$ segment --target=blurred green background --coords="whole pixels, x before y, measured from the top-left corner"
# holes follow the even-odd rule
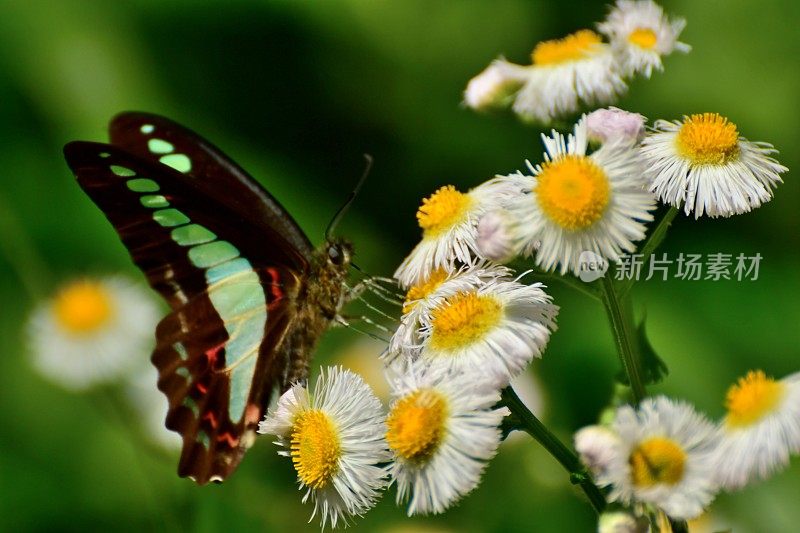
[[[72,139],[105,140],[107,119],[121,110],[144,110],[168,115],[211,139],[264,183],[318,243],[326,224],[362,171],[362,153],[372,153],[376,164],[360,198],[339,229],[357,244],[359,266],[372,273],[388,275],[420,236],[413,216],[420,198],[447,182],[466,189],[493,175],[522,168],[524,158],[541,159],[539,133],[507,114],[477,115],[459,105],[465,83],[499,55],[524,64],[535,42],[590,26],[607,13],[603,2],[372,0],[302,1],[230,0],[176,1],[6,0],[0,2],[0,209],[5,230],[0,271],[0,531],[116,529],[317,531],[318,523],[305,524],[312,509],[301,504],[289,461],[279,459],[267,437],[259,440],[234,476],[220,486],[199,487],[175,475],[175,453],[155,453],[143,441],[137,415],[110,416],[97,395],[72,395],[45,381],[31,369],[23,335],[25,320],[35,303],[20,283],[7,252],[18,254],[20,243],[32,246],[47,268],[37,277],[46,291],[79,274],[125,273],[142,280],[110,225],[76,185],[61,156],[61,145]],[[651,343],[672,368],[668,380],[654,389],[690,401],[713,417],[721,416],[725,388],[752,367],[780,377],[800,370],[800,275],[800,190],[791,171],[772,202],[752,213],[725,220],[679,218],[664,247],[667,252],[763,254],[760,276],[755,282],[646,281],[635,288],[636,307],[647,314]],[[666,10],[689,19],[681,39],[695,47],[689,55],[666,58],[666,73],[634,82],[619,106],[656,118],[678,118],[685,113],[716,111],[728,116],[749,139],[773,142],[790,170],[800,166],[800,134],[799,3],[788,0],[664,1]],[[358,531],[591,531],[596,527],[594,514],[554,460],[527,438],[505,443],[478,490],[443,516],[409,519],[393,504],[394,490],[354,528]],[[618,363],[601,305],[558,285],[551,288],[561,309],[559,327],[543,360],[533,364],[544,401],[539,414],[566,440],[577,427],[593,422],[609,395]],[[733,495],[720,495],[699,531],[732,527],[735,532],[791,532],[800,525],[800,460],[791,469]],[[338,351],[359,337],[353,331],[328,333],[315,361],[333,361]]]

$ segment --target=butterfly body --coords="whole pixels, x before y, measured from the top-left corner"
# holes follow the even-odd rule
[[[348,242],[332,239],[315,250],[289,214],[254,180],[210,143],[167,118],[141,113],[123,113],[110,122],[111,143],[72,142],[65,147],[65,156],[81,187],[102,210],[153,287],[165,298],[173,310],[156,327],[157,344],[151,359],[159,371],[158,388],[165,393],[170,404],[165,426],[181,434],[184,442],[177,472],[198,482],[222,481],[234,470],[255,438],[255,431],[275,389],[282,391],[308,375],[309,359],[321,335],[338,314],[348,295],[345,282],[352,249]]]

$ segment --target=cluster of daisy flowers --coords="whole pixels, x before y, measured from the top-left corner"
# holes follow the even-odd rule
[[[281,396],[276,407],[269,410],[258,431],[277,436],[283,454],[291,458],[307,500],[312,500],[323,524],[347,523],[349,517],[362,515],[375,504],[383,488],[395,483],[399,505],[408,501],[408,515],[443,512],[476,487],[489,460],[496,454],[502,435],[500,424],[509,411],[500,405],[500,390],[522,373],[533,359],[541,355],[554,327],[557,309],[540,284],[524,285],[503,266],[478,261],[449,274],[442,268],[408,289],[401,323],[384,354],[385,374],[392,396],[387,412],[361,376],[335,367],[321,373],[313,389],[299,383]]]
[[[582,29],[567,36],[538,43],[531,54],[531,66],[516,65],[501,58],[494,61],[482,72],[470,81],[464,95],[465,105],[478,110],[511,105],[515,113],[524,119],[543,123],[576,112],[583,106],[604,105],[610,103],[627,90],[626,79],[638,74],[649,78],[653,70],[663,70],[662,57],[670,55],[673,51],[688,52],[691,47],[677,40],[685,25],[684,18],[670,19],[659,5],[651,0],[619,0],[602,23],[597,24],[598,33],[590,29]]]
[[[585,464],[590,468],[598,485],[609,488],[608,499],[634,508],[643,515],[648,508],[661,510],[674,519],[691,519],[699,517],[721,490],[735,491],[750,483],[767,477],[788,465],[790,456],[800,453],[800,374],[793,374],[781,380],[770,378],[762,371],[752,371],[729,388],[725,403],[728,414],[715,424],[688,404],[661,397],[646,399],[636,408],[627,405],[617,408],[608,424],[585,427],[575,434],[575,446]]]

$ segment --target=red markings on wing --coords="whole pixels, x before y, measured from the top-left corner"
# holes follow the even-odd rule
[[[226,442],[230,448],[235,448],[239,443],[239,438],[235,437],[229,432],[224,432],[216,437],[217,442]]]
[[[202,419],[203,421],[207,420],[213,429],[217,429],[219,423],[213,411],[207,411],[204,415]]]
[[[280,271],[274,267],[268,267],[265,269],[272,281],[267,285],[269,292],[268,296],[270,301],[269,306],[270,308],[284,297],[284,292],[281,286],[281,280]]]
[[[244,421],[245,419],[245,425],[250,425],[259,422],[261,418],[261,409],[258,405],[254,404],[248,404],[245,410]]]
[[[194,384],[196,388],[201,394],[205,395],[208,391],[208,387],[202,383],[198,382]]]
[[[220,351],[225,347],[226,342],[223,342],[218,345],[208,349],[204,353],[207,359],[207,363],[209,368],[214,368],[219,358]]]

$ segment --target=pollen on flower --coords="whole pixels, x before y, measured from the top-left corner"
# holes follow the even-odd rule
[[[53,310],[57,321],[66,331],[77,334],[89,333],[96,330],[106,324],[113,314],[113,303],[106,289],[100,284],[86,280],[73,283],[61,290],[55,298],[53,305]]]
[[[433,312],[432,322],[431,346],[437,349],[451,350],[471,344],[482,337],[490,330],[498,324],[503,314],[503,307],[497,299],[490,295],[479,295],[474,292],[457,293]]]
[[[393,407],[387,418],[387,428],[386,439],[389,446],[397,455],[408,461],[423,462],[435,452],[442,441],[446,431],[446,422],[448,415],[448,406],[444,397],[436,391],[429,389],[422,389],[414,392],[398,401]]]
[[[583,59],[589,55],[602,41],[600,36],[591,30],[584,29],[578,31],[563,38],[545,41],[538,43],[532,53],[532,60],[534,65],[551,65]]]
[[[553,161],[544,163],[541,171],[537,177],[536,197],[541,208],[550,219],[562,228],[573,231],[590,227],[602,217],[609,202],[610,192],[609,180],[605,172],[588,157],[579,155],[566,155]]]
[[[320,489],[326,486],[338,470],[338,463],[341,456],[341,448],[339,436],[333,423],[325,413],[319,410],[310,410],[298,414],[294,422],[291,437],[291,457],[300,481],[307,486],[314,489]]]
[[[403,313],[407,313],[416,305],[416,301],[425,298],[438,288],[448,277],[448,273],[444,269],[440,268],[431,272],[429,276],[422,282],[409,288],[406,294],[405,301],[403,307]]]
[[[728,411],[726,422],[729,427],[741,427],[753,424],[771,412],[782,399],[786,391],[785,385],[781,382],[768,377],[762,370],[749,372],[728,390],[726,398],[726,407]]]
[[[657,35],[651,28],[637,28],[628,35],[628,42],[646,50],[651,50],[657,45]]]
[[[635,486],[646,488],[659,484],[675,485],[680,482],[683,477],[687,457],[684,450],[676,443],[669,439],[661,437],[654,437],[643,441],[632,451],[629,458],[632,480]]]
[[[439,189],[429,197],[424,199],[416,215],[420,226],[426,237],[434,237],[450,228],[457,223],[462,221],[472,204],[472,198],[468,195],[460,192],[450,184]]]
[[[693,163],[699,165],[722,165],[736,159],[740,152],[738,139],[739,135],[736,125],[717,113],[705,113],[692,115],[685,120],[676,137],[676,145],[679,152]]]

